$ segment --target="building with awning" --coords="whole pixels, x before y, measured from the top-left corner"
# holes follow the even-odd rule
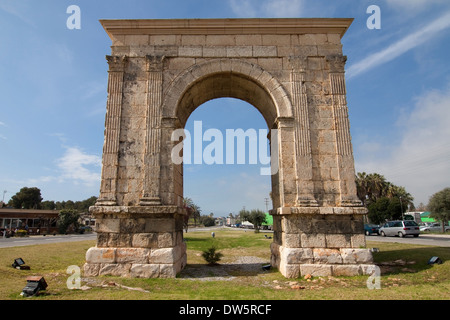
[[[51,234],[58,231],[57,224],[59,212],[60,211],[54,210],[23,209],[0,208],[0,230],[27,230],[28,234]]]

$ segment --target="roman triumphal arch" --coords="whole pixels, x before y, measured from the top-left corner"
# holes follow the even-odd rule
[[[297,277],[304,274],[321,275],[346,275],[369,274],[373,268],[370,250],[364,249],[363,216],[367,213],[356,195],[354,162],[350,135],[344,73],[346,58],[342,53],[341,39],[353,19],[196,19],[190,20],[101,20],[102,24],[112,41],[112,53],[106,57],[109,65],[108,92],[100,195],[96,205],[89,209],[96,217],[97,245],[86,252],[85,276],[114,275],[137,277],[174,277],[186,266],[186,246],[183,240],[183,165],[172,161],[171,152],[178,142],[171,139],[174,131],[184,127],[189,115],[204,102],[215,98],[232,97],[247,101],[258,109],[271,129],[278,133],[270,143],[277,146],[272,183],[274,230],[274,240],[271,246],[271,263],[286,277]]]

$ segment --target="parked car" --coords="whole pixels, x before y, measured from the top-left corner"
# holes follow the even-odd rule
[[[371,224],[365,224],[364,227],[365,235],[369,236],[370,235],[374,234],[379,235],[379,231],[380,227],[379,225]]]
[[[380,236],[396,236],[403,237],[407,235],[413,235],[414,237],[418,237],[420,233],[419,226],[415,221],[407,220],[401,221],[389,221],[384,224],[379,230]]]
[[[440,223],[434,223],[426,225],[420,227],[420,231],[427,232],[434,231],[438,232],[442,231],[442,227]],[[445,226],[445,231],[448,232],[450,231],[450,226]]]

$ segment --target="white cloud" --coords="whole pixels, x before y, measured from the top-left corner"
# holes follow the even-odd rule
[[[280,18],[299,17],[302,12],[303,6],[303,0],[267,0],[263,1],[257,0],[230,0],[229,3],[234,13],[239,17],[273,17]]]
[[[87,186],[92,186],[96,184],[100,181],[100,170],[97,169],[101,166],[101,158],[96,155],[90,155],[75,147],[68,147],[64,155],[57,160],[57,165],[62,172],[59,178],[61,180],[71,180],[76,183],[81,183]]]
[[[0,133],[0,139],[5,140],[7,140],[7,137],[4,135]],[[6,127],[6,124],[5,123],[0,121],[0,126]]]
[[[367,141],[368,146],[372,143],[378,147],[377,152],[373,152],[366,155],[361,155],[355,164],[357,172],[376,172],[384,175],[387,180],[402,186],[415,197],[415,203],[427,203],[430,196],[436,192],[450,185],[450,86],[444,91],[432,90],[415,99],[415,106],[411,113],[403,116],[399,121],[401,128],[399,144],[393,145],[385,144],[380,147],[380,143]],[[358,150],[362,150],[358,145]]]
[[[444,30],[450,27],[450,12],[444,13],[444,15],[430,23],[423,28],[408,35],[384,49],[370,55],[364,59],[350,66],[347,70],[347,75],[348,79],[354,77],[370,70],[376,67],[395,59],[396,58],[416,47],[423,44]]]

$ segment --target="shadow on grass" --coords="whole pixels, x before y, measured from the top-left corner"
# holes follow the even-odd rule
[[[432,268],[434,264],[429,264],[430,258],[437,256],[445,264],[446,261],[450,260],[450,249],[447,247],[420,247],[418,248],[414,248],[391,250],[383,250],[373,253],[374,263],[380,267],[382,275],[383,274],[417,273]],[[446,264],[450,266],[450,262]]]
[[[181,272],[178,277],[182,279],[210,280],[214,281],[232,280],[238,277],[256,277],[262,274],[270,273],[273,269],[267,270],[263,269],[263,266],[267,265],[267,263],[261,263],[228,263],[212,265],[200,264],[187,264],[185,268]]]

